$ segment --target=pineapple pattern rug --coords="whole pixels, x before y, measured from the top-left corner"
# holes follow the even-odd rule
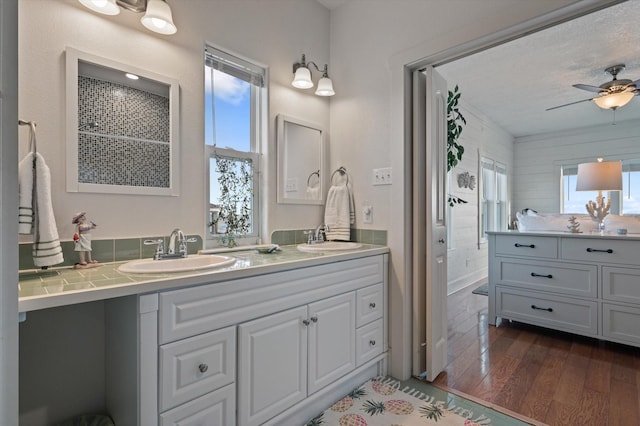
[[[372,379],[348,394],[319,415],[307,422],[305,426],[415,426],[419,425],[454,426],[480,426],[527,425],[527,424],[509,416],[434,387],[425,383],[420,383],[421,390],[409,386],[389,377],[381,377]]]

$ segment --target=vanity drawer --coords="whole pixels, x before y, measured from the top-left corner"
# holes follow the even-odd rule
[[[496,255],[517,256],[521,256],[543,258],[554,259],[558,257],[558,241],[556,237],[521,235],[496,235],[496,240],[495,249]]]
[[[360,327],[383,316],[383,305],[384,301],[383,294],[383,286],[381,283],[376,285],[361,289],[356,292],[356,327]]]
[[[622,268],[602,266],[602,298],[606,300],[640,304],[640,269]]]
[[[164,413],[160,415],[160,426],[233,426],[236,424],[235,419],[235,385],[231,384],[223,388],[196,399]]]
[[[496,283],[527,289],[552,292],[584,297],[597,298],[597,266],[590,264],[580,264],[549,262],[535,260],[522,260],[505,258],[499,260],[498,274]]]
[[[563,259],[585,261],[599,263],[612,263],[636,265],[640,263],[640,250],[638,250],[638,242],[629,240],[627,241],[622,240],[590,238],[586,239],[574,238],[562,238],[561,245],[561,255]]]
[[[595,337],[598,333],[598,302],[549,295],[542,293],[522,291],[498,286],[496,290],[496,316],[541,326]]]
[[[356,366],[358,367],[363,364],[372,359],[383,352],[383,320],[379,319],[356,330]]]
[[[236,333],[235,326],[160,346],[159,353],[160,375],[159,380],[159,394],[160,412],[169,409],[231,383],[235,381],[235,363]]]
[[[625,343],[636,345],[640,345],[640,326],[640,308],[636,307],[621,306],[607,303],[603,303],[603,337]]]

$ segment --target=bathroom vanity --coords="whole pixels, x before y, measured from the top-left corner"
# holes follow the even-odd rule
[[[364,245],[361,249],[329,253],[301,253],[294,247],[284,247],[281,254],[233,253],[237,264],[210,272],[127,276],[136,282],[46,296],[21,298],[20,306],[23,311],[45,308],[76,301],[104,300],[104,392],[105,408],[117,425],[269,425],[302,424],[333,403],[336,398],[370,378],[386,372],[387,342],[387,280],[388,251],[385,247]],[[103,265],[107,272],[115,266]]]
[[[640,347],[640,250],[640,235],[581,234],[543,232],[512,232],[489,232],[489,323],[496,326],[499,318],[518,321],[535,325]]]

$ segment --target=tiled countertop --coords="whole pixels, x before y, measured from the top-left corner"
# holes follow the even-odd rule
[[[315,253],[301,252],[294,246],[283,246],[280,251],[269,254],[260,254],[256,250],[238,251],[218,254],[229,255],[237,260],[232,266],[215,269],[174,273],[150,274],[129,274],[118,271],[118,267],[126,262],[105,263],[95,268],[83,269],[57,268],[21,271],[19,275],[19,312],[25,312],[53,307],[156,291],[230,280],[257,275],[380,254],[388,253],[388,248],[384,246],[365,244],[360,248],[353,250]]]

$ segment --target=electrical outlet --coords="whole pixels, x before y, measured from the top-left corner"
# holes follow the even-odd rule
[[[372,222],[372,216],[373,214],[371,205],[365,205],[362,207],[363,219],[363,223],[366,224],[371,224]]]
[[[296,178],[291,178],[287,179],[286,184],[285,191],[288,192],[294,192],[298,191],[298,179]]]
[[[384,168],[373,169],[372,174],[372,185],[388,185],[392,184],[392,167],[388,167]]]

